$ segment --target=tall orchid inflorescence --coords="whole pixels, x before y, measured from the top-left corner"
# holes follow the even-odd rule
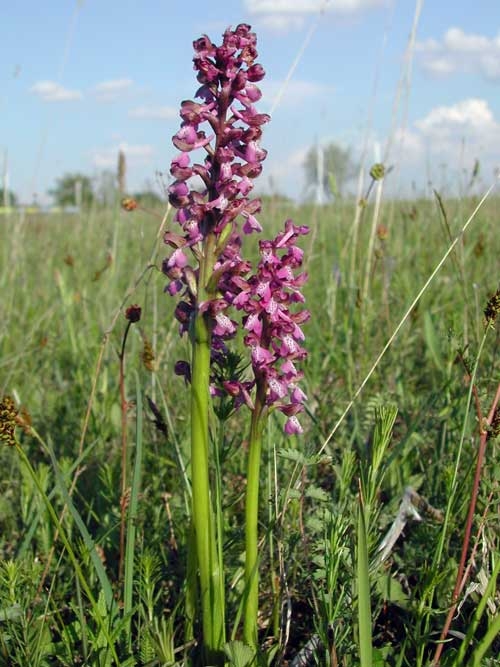
[[[302,252],[296,245],[297,239],[308,231],[305,226],[296,226],[288,219],[283,230],[272,240],[259,242],[261,259],[254,273],[250,262],[242,257],[242,235],[263,231],[255,215],[260,211],[261,201],[248,198],[267,153],[260,145],[263,125],[269,121],[269,116],[258,112],[254,105],[262,95],[256,83],[264,77],[264,69],[257,63],[256,38],[249,25],[241,24],[224,32],[222,46],[215,46],[206,35],[194,42],[194,66],[200,86],[196,94],[200,102],[184,101],[180,106],[181,126],[172,141],[181,152],[173,159],[170,172],[175,180],[169,188],[169,201],[177,210],[175,218],[181,229],[165,233],[165,242],[174,250],[162,265],[169,280],[167,292],[180,298],[175,312],[182,333],[189,333],[192,346],[191,362],[178,362],[175,370],[191,383],[191,459],[193,491],[193,519],[200,579],[204,641],[207,657],[216,660],[224,637],[224,603],[221,597],[221,550],[217,548],[211,505],[209,473],[208,418],[209,396],[223,392],[234,399],[234,408],[246,403],[251,411],[247,484],[246,547],[245,639],[252,645],[256,644],[257,588],[257,524],[260,445],[264,421],[271,409],[277,409],[286,415],[285,432],[293,435],[302,431],[298,417],[306,397],[298,385],[301,375],[295,364],[307,355],[301,344],[304,338],[301,327],[310,315],[301,305],[304,301],[301,290],[307,274],[297,273],[302,263]],[[222,377],[214,370],[230,366],[228,343],[237,333],[238,323],[233,318],[239,310],[242,314],[245,344],[250,348],[253,377],[242,377],[241,370]],[[191,162],[190,152],[204,151],[204,161]]]

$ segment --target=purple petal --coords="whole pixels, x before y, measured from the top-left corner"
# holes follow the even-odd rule
[[[295,415],[292,415],[286,422],[284,428],[285,433],[289,435],[298,435],[303,433],[303,429]]]
[[[242,230],[245,234],[249,234],[255,231],[260,232],[262,231],[262,227],[258,221],[254,216],[243,213],[246,220],[242,228]]]

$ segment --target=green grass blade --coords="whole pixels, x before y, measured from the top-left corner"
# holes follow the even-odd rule
[[[29,525],[29,527],[24,535],[20,546],[17,552],[17,557],[21,559],[25,556],[29,549],[41,519],[40,515],[36,513]],[[73,463],[67,474],[73,476],[78,468],[80,468],[90,451],[94,449],[96,443],[92,443]],[[51,501],[58,490],[57,486],[51,490],[47,497]]]
[[[132,610],[133,596],[134,566],[136,527],[139,494],[140,492],[142,465],[143,448],[142,435],[142,397],[141,386],[138,374],[136,374],[136,448],[129,508],[128,510],[126,544],[124,579],[124,615],[128,618],[127,625],[130,626],[130,618]],[[131,635],[128,631],[129,644],[131,641]]]
[[[496,564],[480,601],[476,609],[465,638],[461,645],[455,661],[455,665],[459,666],[464,664],[465,654],[478,627],[487,605],[488,600],[495,594],[497,579],[500,573],[500,558]],[[500,633],[499,619],[498,615],[485,635],[481,640],[475,651],[473,658],[475,662],[473,664],[479,664],[477,661],[483,656],[493,640]],[[495,633],[490,633],[496,628]]]
[[[101,613],[98,602],[94,597],[70,542],[53,506],[43,489],[27,456],[20,445],[16,443],[16,448],[22,462],[26,467],[36,487],[42,498],[50,516],[59,533],[60,539],[66,550],[76,575],[90,603],[96,620],[107,643],[107,647],[117,664],[119,663],[113,640],[106,624],[106,614]],[[45,447],[51,456],[56,476],[65,491],[69,509],[73,508],[75,514],[72,514],[76,524],[77,522],[76,515],[81,523],[95,551],[95,546],[81,518],[72,503],[63,481],[52,451],[33,428],[32,432],[40,443]],[[108,616],[112,614],[114,602],[112,596],[110,602],[105,601]],[[110,584],[104,571],[106,579],[111,590]],[[105,596],[104,587],[101,592]]]
[[[365,518],[365,510],[362,497],[360,503],[358,514],[357,575],[358,597],[359,650],[360,660],[360,667],[372,667],[372,630],[368,555],[367,530]]]
[[[473,667],[481,667],[483,658],[493,642],[500,634],[500,615],[497,615],[475,651],[472,660]]]
[[[36,435],[37,439],[44,447],[49,454],[55,475],[56,485],[82,537],[85,546],[88,552],[101,586],[105,599],[108,611],[114,606],[113,594],[111,584],[104,567],[102,561],[97,552],[95,543],[90,534],[80,514],[73,503],[72,499],[68,492],[65,482],[53,450],[37,433]]]

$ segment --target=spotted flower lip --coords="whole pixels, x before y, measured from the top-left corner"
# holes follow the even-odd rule
[[[295,415],[291,415],[285,423],[284,430],[287,435],[299,435],[303,433],[303,429],[299,421]]]

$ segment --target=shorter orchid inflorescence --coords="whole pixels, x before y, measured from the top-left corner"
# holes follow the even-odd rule
[[[168,230],[164,241],[174,250],[163,262],[163,272],[170,279],[165,291],[179,299],[175,312],[181,334],[188,333],[192,348],[192,360],[177,362],[175,371],[191,385],[191,458],[193,494],[193,519],[200,581],[205,655],[216,661],[224,638],[223,602],[220,598],[221,572],[211,506],[209,471],[208,418],[210,397],[225,395],[236,410],[245,403],[251,411],[247,486],[246,535],[246,583],[245,640],[252,645],[256,643],[258,479],[261,437],[264,421],[274,408],[286,416],[284,430],[289,435],[303,432],[297,416],[303,409],[305,395],[298,385],[302,375],[295,365],[306,357],[301,326],[309,317],[301,290],[308,276],[300,271],[303,254],[295,242],[309,230],[287,219],[285,229],[272,240],[259,242],[261,259],[256,269],[242,255],[242,236],[263,231],[256,216],[261,210],[261,201],[248,198],[267,153],[260,145],[262,126],[270,120],[267,114],[258,113],[254,105],[262,96],[256,83],[264,77],[263,67],[257,63],[256,36],[248,25],[241,24],[224,32],[222,45],[216,47],[206,35],[194,42],[194,66],[200,86],[196,94],[200,102],[184,101],[180,106],[181,126],[172,141],[181,152],[172,161],[170,172],[174,179],[168,195],[181,231]],[[250,363],[241,365],[228,344],[238,333],[240,319],[244,343],[250,350]],[[200,162],[190,160],[192,151],[204,151]],[[250,366],[253,372],[245,375],[245,368]]]
[[[232,303],[244,312],[243,325],[246,332],[244,343],[250,347],[252,366],[256,385],[263,393],[266,408],[274,406],[288,417],[284,427],[287,434],[301,433],[302,429],[296,415],[303,410],[304,393],[297,384],[303,374],[297,370],[294,362],[305,359],[306,352],[300,343],[305,339],[300,325],[309,319],[309,312],[304,309],[294,312],[291,306],[303,303],[304,298],[300,290],[308,276],[304,273],[295,276],[294,270],[301,266],[303,251],[295,245],[297,237],[309,231],[305,226],[295,226],[290,219],[285,224],[285,231],[280,233],[273,241],[261,241],[259,245],[261,257],[256,273],[246,281],[238,280],[239,292]],[[232,391],[238,390],[244,393],[250,408],[254,408],[245,386],[240,383],[240,387],[231,387]]]

